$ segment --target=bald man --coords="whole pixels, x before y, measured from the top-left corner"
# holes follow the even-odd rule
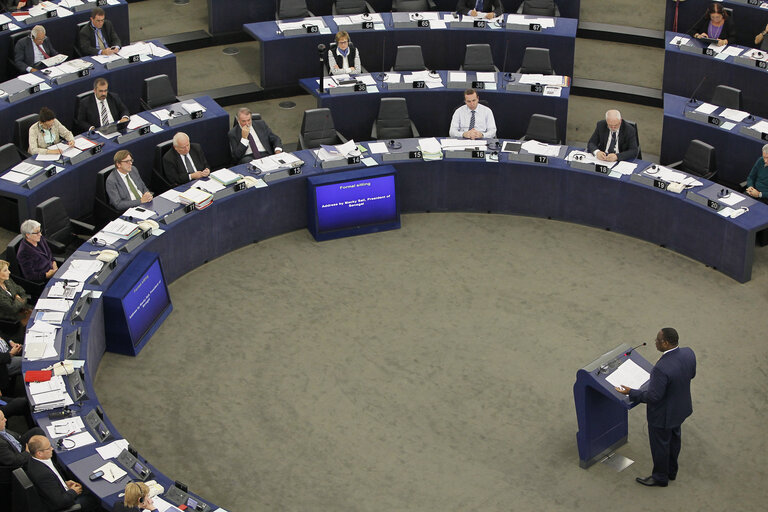
[[[177,132],[173,139],[173,149],[166,152],[163,158],[163,173],[167,182],[174,188],[187,182],[209,176],[210,169],[200,144],[190,142],[188,135],[182,132]]]
[[[639,151],[636,131],[634,127],[622,119],[621,114],[618,110],[608,110],[605,115],[605,120],[599,121],[588,143],[588,151],[600,160],[612,162],[636,159]]]

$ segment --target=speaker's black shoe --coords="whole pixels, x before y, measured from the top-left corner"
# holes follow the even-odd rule
[[[655,486],[664,487],[668,486],[668,483],[664,482],[657,481],[651,476],[644,478],[637,477],[636,480],[639,483],[646,486]]]

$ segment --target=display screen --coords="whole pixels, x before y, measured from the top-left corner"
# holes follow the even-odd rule
[[[160,265],[159,260],[155,260],[148,269],[122,299],[122,305],[129,330],[134,344],[138,343],[156,319],[169,304],[169,298]]]
[[[317,220],[317,226],[320,233],[368,225],[394,222],[398,220],[398,210],[395,189],[395,175],[390,175],[319,185],[315,189]]]

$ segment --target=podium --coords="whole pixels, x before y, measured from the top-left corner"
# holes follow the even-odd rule
[[[614,388],[606,379],[614,371],[624,362],[629,359],[650,373],[654,367],[627,344],[622,344],[593,361],[578,371],[573,389],[578,425],[577,440],[580,467],[587,468],[627,442],[628,432],[628,410],[638,404],[629,401],[629,397],[618,392]]]

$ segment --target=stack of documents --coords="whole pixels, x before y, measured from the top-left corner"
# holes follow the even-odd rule
[[[77,293],[78,293],[83,289],[84,283],[75,281],[63,280],[56,280],[52,286],[48,288],[47,298],[56,298],[73,299]]]
[[[551,17],[537,17],[528,15],[516,14],[511,13],[507,15],[507,24],[520,25],[525,25],[536,24],[540,25],[542,29],[551,28],[555,27],[555,18]]]
[[[423,160],[427,161],[436,160],[441,160],[443,157],[442,147],[440,142],[436,138],[432,137],[433,138],[425,138],[419,139],[419,148],[422,152]]]
[[[521,145],[521,149],[531,154],[548,156],[555,157],[559,155],[561,149],[561,145],[552,145],[539,142],[534,140],[526,141]]]
[[[126,439],[119,439],[106,445],[96,448],[96,450],[103,459],[107,460],[118,457],[123,450],[127,449],[129,444]]]
[[[182,109],[186,111],[186,113],[191,114],[197,112],[205,112],[206,108],[194,100],[189,100],[191,101],[186,101],[181,104]]]
[[[317,156],[320,161],[324,162],[328,161],[341,160],[351,156],[358,156],[360,153],[354,140],[350,140],[347,142],[336,146],[328,145],[321,145],[321,148],[317,152]]]
[[[267,173],[283,169],[287,169],[303,165],[303,161],[294,155],[290,153],[283,152],[278,154],[271,155],[258,159],[252,160],[250,163],[262,172]]]
[[[57,328],[49,323],[35,320],[35,323],[30,327],[25,336],[24,353],[24,359],[30,361],[34,360],[54,358],[58,356],[55,346]],[[64,313],[59,314],[64,315]]]
[[[223,168],[218,170],[211,173],[209,176],[223,185],[226,186],[233,184],[242,179],[242,175],[233,172],[227,168]]]
[[[59,65],[65,61],[69,57],[64,54],[58,54],[53,56],[52,56],[42,60],[41,62],[48,68]]]
[[[113,235],[126,240],[131,238],[140,232],[140,229],[137,224],[118,218],[107,224],[102,230],[105,233]]]
[[[194,187],[178,194],[179,200],[182,204],[194,204],[196,209],[202,210],[211,205],[213,201],[213,195],[210,193]]]
[[[68,267],[59,277],[66,280],[75,281],[82,283],[86,282],[93,274],[101,270],[104,264],[103,262],[93,259],[94,260],[76,259],[71,259],[67,261]]]
[[[18,184],[20,184],[26,181],[43,170],[43,167],[29,162],[21,162],[12,168],[2,176],[2,179]]]
[[[214,179],[208,179],[206,180],[200,179],[191,187],[196,188],[209,193],[214,194],[221,190],[224,190],[226,187],[218,181]]]
[[[35,382],[29,383],[29,394],[32,407],[34,412],[44,411],[62,407],[73,404],[73,401],[67,392],[66,385],[62,376],[53,376],[50,381],[42,382]]]
[[[693,176],[689,176],[682,172],[658,165],[654,166],[650,166],[643,171],[644,174],[653,178],[670,183],[678,183],[689,187],[700,186],[704,184]]]
[[[46,428],[49,439],[56,439],[76,433],[81,432],[85,427],[81,417],[78,416],[71,417],[53,421]]]
[[[568,76],[554,75],[547,75],[530,73],[528,74],[522,74],[519,80],[519,83],[524,84],[529,84],[533,85],[537,84],[564,87],[568,87],[570,79]]]

